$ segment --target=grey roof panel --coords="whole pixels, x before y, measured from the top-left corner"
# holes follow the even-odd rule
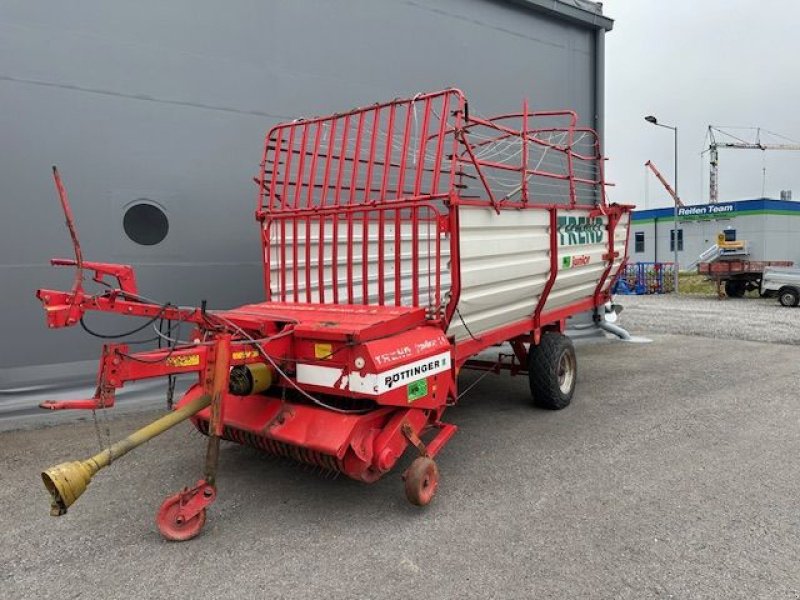
[[[609,32],[613,27],[613,20],[603,15],[602,8],[602,3],[588,0],[509,0],[513,3],[543,12],[548,13],[557,18],[586,25],[596,29],[603,29]]]

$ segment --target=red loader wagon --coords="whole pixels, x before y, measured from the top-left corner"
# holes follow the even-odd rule
[[[98,310],[167,322],[167,348],[132,353],[126,344],[105,344],[94,399],[44,403],[48,409],[104,409],[113,406],[115,391],[128,381],[194,372],[199,378],[168,415],[87,460],[61,464],[42,473],[52,497],[52,515],[64,514],[96,472],[149,438],[188,418],[209,438],[205,470],[201,481],[165,500],[156,516],[159,529],[167,539],[187,539],[198,534],[217,492],[216,475],[220,438],[247,445],[372,483],[392,469],[411,445],[416,456],[403,476],[407,498],[416,505],[428,504],[437,490],[439,473],[434,459],[457,429],[443,420],[445,410],[458,402],[457,373],[463,368],[528,375],[535,403],[547,409],[563,409],[572,399],[577,374],[574,348],[564,333],[567,317],[599,308],[610,299],[610,287],[626,259],[630,207],[606,203],[600,146],[595,131],[577,125],[577,115],[571,111],[521,112],[485,119],[470,112],[462,91],[451,89],[373,105],[340,114],[278,125],[267,134],[259,173],[256,218],[262,233],[266,300],[231,310],[173,306],[139,296],[131,266],[83,262],[65,194],[56,171],[57,185],[75,244],[76,259],[53,262],[77,267],[73,291],[38,290],[51,328],[83,323],[85,311]],[[88,271],[107,286],[94,295],[83,291],[83,273]],[[507,341],[514,351],[492,360],[477,355]],[[192,332],[185,341],[172,332],[176,323],[190,323]]]

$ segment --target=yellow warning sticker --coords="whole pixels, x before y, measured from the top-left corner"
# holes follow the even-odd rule
[[[332,344],[328,343],[315,343],[314,348],[315,358],[321,360],[332,359],[333,349]]]
[[[198,366],[200,363],[200,354],[193,354],[191,355],[170,356],[164,361],[168,366],[175,367],[185,367]]]
[[[258,351],[254,350],[243,350],[239,351],[232,352],[232,360],[245,360],[251,358],[256,358],[258,355]]]

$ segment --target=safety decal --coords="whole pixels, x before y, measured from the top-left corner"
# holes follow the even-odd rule
[[[173,367],[185,367],[198,366],[200,363],[200,354],[193,354],[191,355],[181,355],[168,357],[165,361],[166,365]]]
[[[314,343],[314,354],[316,359],[323,360],[328,360],[332,359],[333,351],[333,347],[331,343]]]
[[[418,399],[426,397],[428,394],[428,390],[427,379],[422,379],[408,384],[407,389],[407,395],[408,403],[411,403]]]

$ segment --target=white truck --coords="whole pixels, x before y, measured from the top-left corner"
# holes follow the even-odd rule
[[[800,305],[800,268],[780,267],[766,267],[763,273],[760,290],[762,295],[770,295],[777,294],[779,301],[783,306],[794,307]]]

